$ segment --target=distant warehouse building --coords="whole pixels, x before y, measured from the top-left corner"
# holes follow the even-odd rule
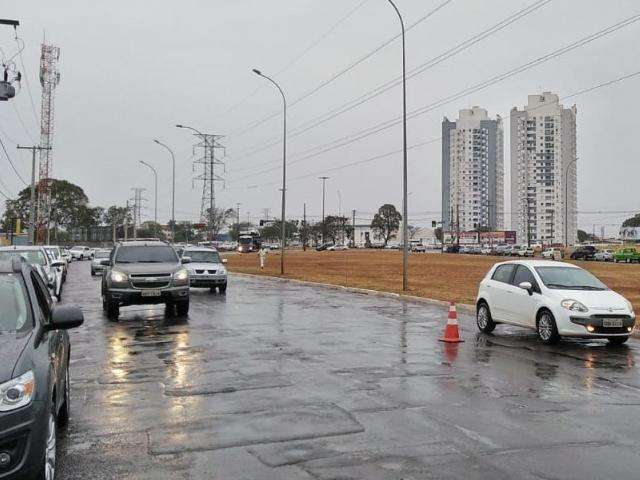
[[[548,92],[538,95],[528,95],[528,103],[523,110],[512,109],[510,117],[511,165],[511,191],[512,229],[517,232],[517,242],[522,243],[533,242],[575,244],[577,236],[576,107],[564,108],[559,102],[558,95]]]
[[[458,121],[452,122],[445,117],[442,123],[442,226],[445,231],[451,230],[468,231],[481,227],[493,230],[502,230],[504,226],[504,173],[503,130],[501,117],[490,119],[486,110],[477,106],[471,108],[460,110]]]

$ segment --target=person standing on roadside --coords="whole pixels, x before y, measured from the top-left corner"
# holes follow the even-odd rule
[[[265,263],[267,255],[267,249],[263,246],[262,245],[259,251],[260,265],[260,269],[263,270],[264,270]]]

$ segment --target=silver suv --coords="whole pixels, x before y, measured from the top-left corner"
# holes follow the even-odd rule
[[[217,250],[212,248],[198,247],[186,247],[182,254],[183,260],[187,260],[188,264],[187,268],[189,272],[191,287],[196,287],[209,288],[212,292],[217,288],[221,294],[225,293],[227,288],[227,271],[225,266],[226,260],[221,258]]]

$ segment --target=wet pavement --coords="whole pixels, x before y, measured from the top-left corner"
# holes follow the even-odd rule
[[[604,342],[568,341],[553,347],[540,346],[534,333],[500,326],[492,336],[477,333],[472,317],[461,315],[464,343],[453,345],[438,342],[448,313],[439,307],[267,279],[231,276],[227,296],[194,290],[189,318],[165,317],[164,307],[123,307],[119,323],[110,322],[102,312],[98,279],[90,278],[88,262],[73,262],[63,296],[65,303],[78,303],[85,311],[85,325],[72,333],[72,415],[66,437],[61,440],[58,479],[222,479],[226,480],[355,479],[545,479],[640,478],[640,377],[636,365],[639,341],[630,341],[628,346],[610,347]]]

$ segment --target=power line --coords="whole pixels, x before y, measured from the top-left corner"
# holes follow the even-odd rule
[[[539,0],[509,16],[485,30],[474,35],[437,56],[429,59],[408,72],[407,79],[417,76],[467,49],[537,10],[550,2],[552,0]],[[401,84],[402,80],[401,76],[388,81],[356,98],[348,101],[337,107],[327,112],[305,122],[291,129],[293,133],[288,136],[291,138],[295,137],[367,102],[396,86]],[[266,142],[252,148],[234,159],[237,161],[262,151],[281,142],[280,136],[270,137]],[[244,169],[254,169],[255,165]]]
[[[407,115],[408,120],[415,118],[471,94],[486,88],[562,55],[636,22],[640,20],[640,14],[628,18],[611,26],[594,33],[528,62],[515,68],[466,88],[461,91],[414,110]],[[294,164],[350,144],[390,128],[402,122],[402,117],[396,117],[368,128],[302,151],[290,156],[297,159],[288,163]],[[236,180],[240,180],[272,171],[279,167],[272,167],[243,176]]]
[[[401,153],[402,149],[392,151],[356,161],[321,170],[311,173],[291,178],[290,181],[298,180],[318,175],[326,172],[339,170],[374,161],[396,154]],[[601,88],[613,85],[640,75],[640,70],[596,85],[585,89],[580,90],[560,98],[560,100],[564,100],[584,94],[595,90]],[[233,187],[227,187],[228,190],[245,189],[253,189],[276,184],[279,182],[275,181],[256,185]],[[414,149],[422,146],[440,141],[443,137],[437,137],[409,146],[408,149]],[[502,118],[508,119],[511,115],[507,115]]]
[[[0,145],[7,159],[13,170],[18,177],[22,182],[24,185],[28,185],[27,184],[16,168],[8,153],[2,140],[2,138],[0,138]]]
[[[25,124],[20,114],[15,105],[15,102],[11,102],[14,111],[21,125],[30,141],[35,144],[36,143],[28,129]]]
[[[288,106],[289,109],[317,92],[342,76],[380,51],[386,47],[402,35],[398,33],[369,52],[333,75],[299,97],[293,100]],[[246,133],[273,118],[280,116],[283,112],[275,112],[251,124],[244,129],[233,134],[232,137],[237,137]],[[446,0],[428,12],[406,28],[407,32],[430,17],[445,6],[454,0]]]

